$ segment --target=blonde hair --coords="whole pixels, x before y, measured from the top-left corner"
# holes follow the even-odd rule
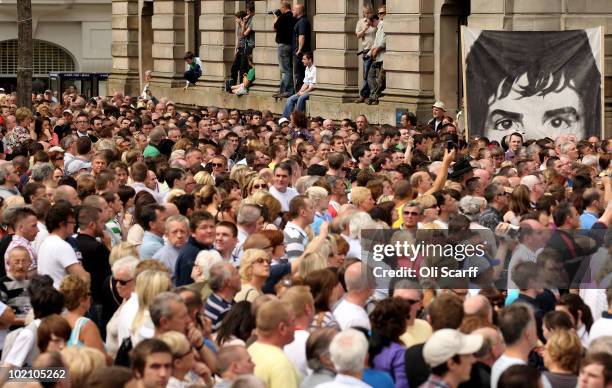
[[[89,347],[79,347],[73,346],[65,348],[60,352],[65,363],[69,371],[69,376],[72,387],[84,387],[89,376],[93,371],[102,368],[106,366],[105,357],[101,351],[97,349]]]
[[[244,165],[235,165],[230,172],[230,179],[237,181],[241,189],[245,187],[251,177],[257,175],[257,173],[251,170],[248,166]]]
[[[415,203],[416,202],[420,205],[421,209],[424,209],[429,208],[437,204],[437,200],[434,196],[429,194],[425,194],[415,199]]]
[[[209,280],[210,274],[210,268],[216,264],[222,262],[223,260],[221,256],[217,251],[213,250],[202,250],[197,256],[194,265],[199,267],[202,271],[202,273],[196,282],[204,282]]]
[[[260,190],[255,193],[243,202],[263,206],[267,211],[267,218],[264,220],[268,223],[273,223],[282,209],[281,203],[273,196],[269,192]]]
[[[304,316],[306,307],[310,307],[314,313],[314,300],[309,287],[302,285],[294,286],[289,288],[284,292],[280,298],[281,301],[288,303],[292,310],[296,318],[300,318]]]
[[[304,256],[299,264],[298,275],[303,279],[309,274],[317,270],[324,269],[328,267],[328,262],[327,257],[323,256],[320,252],[312,252],[314,253],[309,253]]]
[[[354,187],[351,192],[351,202],[356,206],[358,206],[367,199],[367,198],[373,196],[369,188],[363,187],[357,186],[359,187]]]
[[[131,329],[133,333],[136,333],[145,319],[145,315],[148,311],[150,305],[158,294],[167,291],[171,288],[172,284],[170,276],[167,272],[163,272],[154,270],[145,270],[137,275],[136,280],[135,289],[138,299],[138,310],[134,318]]]
[[[204,185],[213,185],[214,187],[214,181],[213,177],[207,172],[205,171],[201,171],[194,175],[194,180],[197,184]]]
[[[306,194],[311,201],[316,205],[318,202],[327,198],[329,194],[327,190],[325,188],[318,186],[311,186],[306,190]]]
[[[179,356],[187,354],[191,348],[191,346],[188,340],[184,334],[176,331],[170,331],[162,334],[157,338],[164,342],[170,349],[174,359]]]
[[[77,275],[69,274],[63,278],[60,284],[59,291],[64,295],[64,306],[69,311],[75,310],[79,306],[81,301],[90,291],[90,282]]]
[[[252,267],[256,260],[262,257],[269,259],[270,257],[268,253],[264,250],[255,248],[251,248],[244,251],[241,261],[241,265],[239,271],[242,282],[247,282],[251,280],[252,276]]]
[[[287,302],[283,302],[277,299],[269,300],[260,305],[256,314],[256,326],[258,334],[272,334],[281,322],[289,322],[290,318],[290,313],[291,307]]]
[[[552,362],[556,364],[558,367],[576,374],[581,360],[582,350],[581,341],[575,332],[571,330],[558,329],[553,331],[549,336],[545,346],[545,350]]]
[[[185,195],[186,193],[184,190],[175,188],[169,191],[166,198],[166,203],[171,203],[174,198],[179,197],[177,196]]]
[[[139,258],[139,253],[136,245],[129,242],[122,242],[119,244],[114,246],[111,251],[109,257],[109,263],[111,266],[118,260],[122,258],[131,256],[134,257]]]

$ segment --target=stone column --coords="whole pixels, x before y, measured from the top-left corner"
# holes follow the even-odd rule
[[[280,81],[280,72],[278,62],[277,49],[277,45],[275,40],[276,34],[273,28],[275,19],[273,15],[268,15],[268,12],[278,8],[279,4],[278,0],[261,0],[255,2],[256,12],[254,18],[254,28],[256,31],[256,43],[253,55],[257,79],[252,89],[261,93],[267,94],[277,93]]]
[[[354,33],[362,3],[358,0],[341,0],[339,1],[317,1],[313,27],[316,39],[313,45],[317,48],[314,53],[314,61],[317,68],[317,86],[314,95],[332,97],[344,102],[354,99],[358,93],[358,64],[361,57],[357,57],[357,39]]]
[[[160,87],[177,87],[185,85],[182,76],[185,69],[185,63],[183,59],[185,51],[185,4],[184,0],[156,0],[154,3],[154,10],[152,19],[153,37],[153,43],[152,54],[154,62],[154,79],[153,83]]]
[[[120,91],[126,94],[133,95],[139,95],[140,82],[138,71],[139,64],[138,45],[138,0],[112,0],[112,37],[113,41],[111,47],[113,68],[108,81],[107,93],[111,95],[116,91]]]
[[[386,53],[384,59],[384,68],[386,72],[386,88],[380,101],[401,102],[404,107],[416,113],[422,121],[431,115],[431,105],[434,100],[434,67],[433,60],[434,38],[434,28],[433,13],[434,1],[426,0],[387,0],[387,15],[384,22],[384,28],[386,35]]]
[[[201,0],[201,14],[199,22],[201,36],[200,57],[202,58],[203,68],[202,85],[213,87],[220,87],[225,79],[229,78],[231,66],[233,59],[235,39],[235,27],[234,14],[236,11],[236,4],[234,1],[212,0]]]

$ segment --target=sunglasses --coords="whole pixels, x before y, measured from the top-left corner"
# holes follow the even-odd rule
[[[211,166],[214,167],[218,167],[222,168],[223,166],[223,164],[221,163],[211,163]]]
[[[216,129],[211,130],[212,133],[217,133],[221,131],[222,130]]]
[[[263,184],[261,185],[253,185],[253,189],[261,189],[268,188],[267,185]]]
[[[404,211],[403,213],[404,215],[413,216],[419,216],[419,213],[417,212]]]
[[[496,195],[501,196],[507,196],[510,194],[506,192],[502,192],[504,193],[499,193]]]
[[[255,263],[260,264],[265,264],[263,263],[271,264],[271,259],[263,258],[259,258],[255,260]]]
[[[124,280],[116,279],[118,284],[123,285],[121,286],[125,286],[134,280],[132,279]]]

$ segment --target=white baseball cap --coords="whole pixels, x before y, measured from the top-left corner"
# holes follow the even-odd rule
[[[287,118],[283,117],[279,119],[278,124],[279,125],[281,125],[286,122],[290,122],[289,121]]]
[[[436,101],[432,106],[433,107],[435,107],[445,111],[445,106],[444,102],[440,101]]]
[[[466,335],[454,329],[441,329],[434,332],[424,346],[423,351],[424,360],[432,367],[436,367],[444,363],[455,355],[466,355],[475,353],[482,347],[483,341],[483,336],[475,334],[471,335]]]

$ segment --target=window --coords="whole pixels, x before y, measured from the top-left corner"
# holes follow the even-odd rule
[[[53,44],[40,40],[33,39],[33,76],[48,76],[48,72],[58,72],[75,71],[75,65],[71,56],[62,48]],[[0,42],[0,75],[16,75],[17,71],[18,53],[18,41],[15,39]]]

